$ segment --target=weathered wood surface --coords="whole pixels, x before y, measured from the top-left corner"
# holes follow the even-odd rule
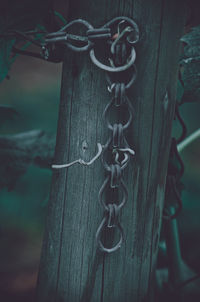
[[[179,39],[183,29],[184,20],[183,1],[166,0],[124,1],[126,0],[98,1],[91,0],[79,1],[70,1],[69,11],[70,19],[74,19],[80,17],[86,19],[97,27],[116,16],[123,15],[134,18],[140,27],[141,39],[136,47],[137,55],[136,63],[138,71],[137,81],[130,93],[130,98],[135,109],[135,117],[128,140],[136,152],[135,159],[131,161],[125,177],[129,190],[129,199],[120,218],[124,229],[125,241],[120,250],[110,255],[103,255],[96,249],[95,234],[103,215],[103,211],[98,202],[98,191],[105,176],[101,161],[97,161],[91,167],[76,165],[67,169],[54,171],[45,232],[38,284],[38,301],[45,302],[90,302],[112,302],[151,301],[154,284],[154,276],[160,231],[166,173],[175,100],[175,91],[179,51]],[[87,54],[77,54],[67,51],[63,68],[62,86],[57,141],[55,156],[55,163],[63,163],[70,162],[81,157],[86,161],[91,159],[97,150],[97,142],[104,144],[109,134],[102,120],[102,112],[110,97],[106,89],[105,73],[91,63]]]

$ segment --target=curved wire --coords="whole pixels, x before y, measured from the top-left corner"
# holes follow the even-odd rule
[[[122,66],[114,67],[107,65],[104,64],[98,60],[95,54],[94,48],[93,47],[90,51],[90,57],[92,61],[96,66],[105,71],[112,72],[117,73],[115,72],[120,72],[124,71],[128,69],[134,64],[136,57],[136,53],[134,47],[132,47],[131,52],[130,58],[127,63]]]
[[[106,248],[102,242],[101,237],[103,229],[107,226],[106,225],[108,219],[107,217],[103,217],[103,219],[97,230],[96,235],[96,240],[98,244],[99,248],[102,252],[109,253],[115,252],[116,251],[120,248],[123,241],[123,236],[124,238],[123,231],[123,230],[119,222],[114,226],[112,227],[117,228],[118,228],[120,232],[120,238],[118,242],[111,248]]]

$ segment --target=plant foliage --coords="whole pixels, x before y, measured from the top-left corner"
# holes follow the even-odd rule
[[[191,31],[182,37],[181,40],[185,44],[184,49],[184,55],[181,61],[181,65],[183,66],[182,80],[184,85],[184,92],[182,98],[182,103],[187,102],[195,102],[200,101],[200,24],[199,26],[193,27]]]
[[[9,35],[12,31],[17,30],[24,31],[36,29],[35,28],[37,24],[43,24],[48,27],[51,26],[49,19],[49,17],[51,10],[51,0],[41,0],[43,1],[35,0],[36,1],[28,0],[17,1],[15,0],[8,0],[0,5],[0,83],[7,75],[12,61],[11,58],[11,54],[12,48],[16,41],[16,39]]]

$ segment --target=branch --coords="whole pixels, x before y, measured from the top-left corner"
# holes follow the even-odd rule
[[[51,163],[52,165],[55,143],[55,135],[46,134],[44,131],[38,130],[31,131],[14,135],[0,136],[0,189],[4,187],[8,187],[8,190],[12,190],[16,183],[19,177],[21,177],[27,170],[29,166],[33,164],[38,166],[41,168],[51,168]]]
[[[197,130],[188,137],[182,142],[178,144],[178,147],[177,145],[178,152],[182,152],[181,151],[195,140],[200,137],[200,129]]]

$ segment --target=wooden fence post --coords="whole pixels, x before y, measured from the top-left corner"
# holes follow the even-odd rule
[[[72,0],[69,6],[69,19],[82,18],[87,20],[96,27],[101,26],[114,17],[119,16],[128,16],[134,19],[139,26],[141,39],[136,48],[137,57],[136,64],[138,72],[137,79],[129,95],[135,111],[134,122],[128,139],[130,144],[136,152],[135,159],[130,162],[125,178],[129,192],[129,199],[122,212],[120,219],[124,229],[125,241],[119,250],[113,254],[105,255],[97,250],[95,238],[96,231],[104,213],[98,202],[98,192],[105,176],[101,161],[97,161],[90,167],[75,165],[67,169],[54,171],[42,253],[38,283],[38,301],[43,302],[131,302],[152,301],[152,293],[154,286],[154,277],[162,215],[166,173],[175,103],[175,92],[180,44],[179,39],[183,30],[185,15],[184,1],[174,0],[136,0],[128,1],[122,0],[100,1],[88,0],[82,1]],[[88,54],[84,53],[79,54],[66,50],[63,70],[61,96],[56,149],[55,154],[55,163],[63,163],[70,162],[81,157],[87,161],[93,157],[97,150],[97,143],[105,143],[109,134],[102,120],[102,113],[110,97],[106,87],[105,72],[100,70],[91,63]]]

